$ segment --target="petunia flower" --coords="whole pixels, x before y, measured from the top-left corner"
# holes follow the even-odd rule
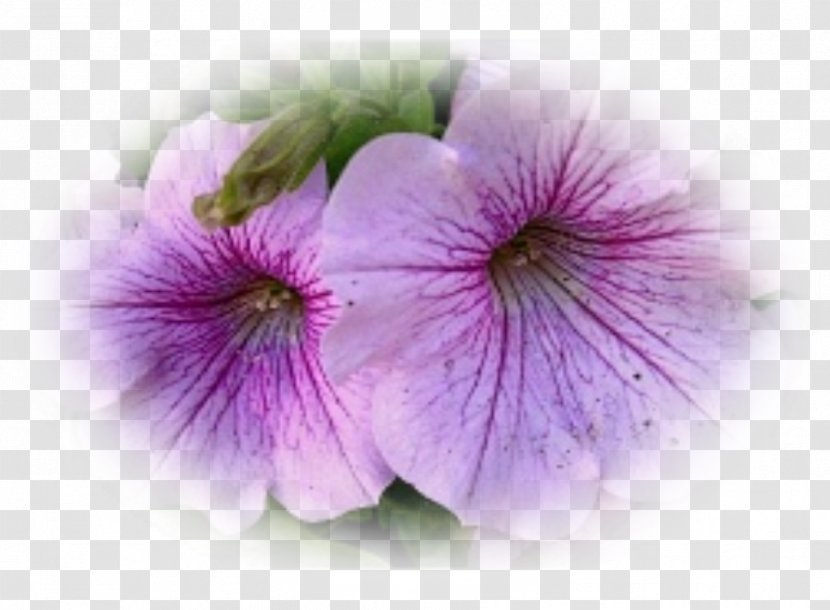
[[[674,423],[707,417],[703,394],[715,386],[728,333],[726,320],[739,305],[725,284],[717,213],[700,209],[692,199],[685,175],[666,168],[656,151],[638,144],[628,124],[599,121],[568,92],[510,91],[510,80],[488,83],[472,77],[441,141],[410,134],[387,135],[368,144],[352,161],[332,193],[324,220],[323,276],[346,311],[323,337],[325,364],[335,380],[368,366],[389,365],[374,397],[374,432],[382,455],[397,474],[432,499],[450,508],[466,523],[508,527],[521,513],[592,502],[587,484],[608,473],[635,449],[656,447]],[[577,481],[586,483],[580,497],[568,499]]]
[[[122,241],[118,258],[104,270],[94,271],[93,330],[106,358],[120,369],[123,418],[145,431],[153,449],[186,477],[208,481],[217,488],[214,498],[236,498],[247,510],[263,509],[267,491],[294,514],[309,520],[329,518],[375,502],[393,476],[374,447],[369,423],[371,376],[361,372],[335,389],[320,365],[320,336],[338,315],[339,308],[320,276],[321,215],[328,191],[321,163],[298,189],[255,211],[244,225],[207,232],[190,213],[194,198],[218,189],[222,176],[261,128],[223,123],[211,115],[180,128],[167,138],[154,161],[143,191],[145,217],[132,236]]]

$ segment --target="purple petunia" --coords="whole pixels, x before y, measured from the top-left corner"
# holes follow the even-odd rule
[[[653,446],[672,421],[694,418],[701,411],[700,392],[713,386],[723,354],[725,320],[737,303],[725,285],[716,218],[695,206],[683,175],[667,171],[656,152],[640,147],[624,123],[611,124],[594,119],[566,93],[533,94],[512,91],[505,81],[464,92],[442,141],[414,134],[389,134],[370,143],[356,155],[334,189],[324,219],[323,276],[345,310],[323,338],[324,362],[335,381],[367,367],[386,367],[374,397],[373,429],[381,454],[398,475],[469,523],[499,523],[516,511],[555,505],[575,479],[585,481],[606,472],[632,448]]]
[[[118,261],[94,277],[93,326],[110,359],[121,367],[125,416],[145,422],[154,447],[176,456],[187,472],[245,490],[262,507],[268,490],[294,514],[313,520],[332,517],[354,508],[374,504],[393,476],[374,447],[370,427],[371,374],[363,370],[335,389],[321,366],[320,336],[338,315],[338,306],[320,276],[321,217],[327,194],[325,171],[321,164],[298,190],[261,209],[242,226],[208,232],[190,214],[195,196],[216,191],[224,174],[259,129],[224,123],[212,117],[202,118],[173,133],[158,152],[144,190],[145,220],[122,245]]]

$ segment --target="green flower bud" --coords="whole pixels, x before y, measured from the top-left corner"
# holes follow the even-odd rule
[[[194,201],[193,214],[208,229],[241,224],[257,208],[268,204],[284,192],[291,192],[300,186],[322,157],[334,128],[333,115],[336,109],[331,97],[323,92],[312,96],[306,95],[303,100],[288,107],[275,117],[269,126],[254,140],[233,165],[224,178],[222,186],[216,193],[198,196]]]
[[[355,82],[332,83],[332,88],[299,91],[272,120],[269,126],[249,145],[226,174],[218,191],[201,195],[194,200],[192,210],[196,218],[208,229],[238,225],[243,222],[259,207],[270,204],[281,194],[297,189],[320,161],[325,160],[330,185],[334,184],[353,155],[371,139],[390,132],[412,132],[434,135],[437,129],[434,100],[426,84],[435,76],[435,67],[413,62],[388,63],[385,70],[365,73]]]

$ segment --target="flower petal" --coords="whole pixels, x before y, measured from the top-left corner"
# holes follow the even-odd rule
[[[356,155],[334,189],[324,219],[323,274],[343,307],[342,322],[325,335],[323,352],[327,370],[334,379],[342,379],[363,366],[384,364],[389,352],[440,350],[441,342],[458,331],[446,303],[437,303],[428,297],[434,294],[446,298],[457,286],[456,278],[479,266],[491,237],[472,231],[459,234],[459,226],[474,214],[478,203],[467,195],[469,190],[456,170],[455,155],[451,149],[428,137],[404,134],[380,137]],[[476,307],[463,290],[455,294],[456,307]],[[441,333],[424,334],[420,325],[441,321]]]
[[[444,357],[421,362],[417,372],[403,368],[387,376],[379,385],[375,398],[375,435],[381,451],[394,471],[429,497],[454,511],[465,524],[490,526],[522,536],[559,537],[563,532],[559,526],[553,532],[550,520],[534,533],[521,518],[543,511],[567,513],[592,509],[596,498],[598,466],[593,456],[568,431],[567,414],[546,394],[551,384],[541,378],[545,369],[532,367],[516,350],[522,338],[517,327],[495,319],[481,327],[475,336],[447,351]]]

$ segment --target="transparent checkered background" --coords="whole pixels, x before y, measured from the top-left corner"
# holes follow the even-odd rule
[[[284,2],[200,0],[3,0],[0,9],[0,609],[143,608],[454,608],[559,608],[830,608],[830,101],[830,0],[770,0],[582,0],[478,2]],[[173,507],[150,478],[146,460],[95,439],[86,413],[94,391],[84,370],[84,334],[61,316],[61,306],[84,297],[83,257],[96,241],[89,208],[98,162],[115,150],[136,164],[173,121],[239,95],[254,105],[274,66],[267,60],[326,59],[349,41],[364,53],[382,54],[391,40],[430,41],[430,54],[469,49],[491,58],[568,60],[572,89],[605,90],[617,102],[631,98],[631,118],[655,120],[692,150],[694,158],[712,160],[723,199],[754,228],[747,254],[760,290],[783,290],[783,301],[762,311],[746,376],[732,380],[722,394],[728,440],[697,449],[665,473],[654,502],[632,507],[604,507],[569,541],[540,544],[498,541],[419,540],[402,556],[381,535],[346,544],[275,520],[237,538],[212,531],[202,516]]]

